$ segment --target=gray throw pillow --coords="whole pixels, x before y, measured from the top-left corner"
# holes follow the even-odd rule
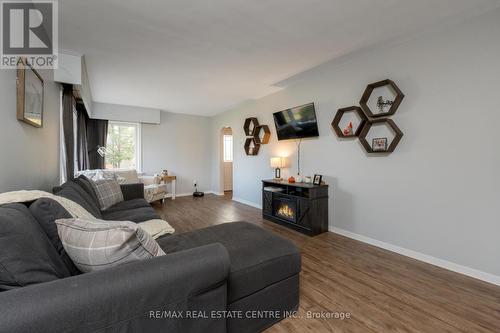
[[[98,180],[92,181],[92,186],[94,187],[95,193],[98,199],[101,210],[105,210],[120,202],[124,201],[123,193],[122,193],[120,185],[117,180],[102,179]]]
[[[59,236],[67,253],[78,268],[83,272],[88,272],[95,271],[135,261],[161,256],[165,254],[156,241],[146,232],[135,223],[126,221],[111,221],[72,218],[56,220],[57,227]]]

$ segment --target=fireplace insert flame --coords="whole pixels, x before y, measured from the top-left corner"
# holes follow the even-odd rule
[[[279,209],[278,208],[277,214],[283,217],[290,219],[294,219],[295,213],[293,209],[289,206],[286,204],[282,204]]]
[[[273,215],[282,219],[284,219],[294,223],[296,223],[297,208],[297,204],[295,200],[286,198],[280,196],[276,196],[273,199],[274,213]]]

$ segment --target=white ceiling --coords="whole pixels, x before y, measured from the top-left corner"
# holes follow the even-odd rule
[[[436,23],[464,18],[468,15],[499,6],[499,0],[148,0],[65,0],[59,2],[60,18],[60,48],[85,54],[94,100],[98,102],[156,108],[173,112],[206,115],[216,114],[246,100],[263,96],[280,89],[273,84],[326,61],[397,36],[413,33]]]

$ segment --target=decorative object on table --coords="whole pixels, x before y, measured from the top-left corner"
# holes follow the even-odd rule
[[[322,175],[316,174],[315,173],[313,180],[313,184],[316,185],[321,185],[322,179]]]
[[[303,181],[303,180],[302,176],[298,175],[295,177],[295,181],[298,183],[302,183]]]
[[[395,123],[392,119],[373,119],[375,120],[368,121],[365,125],[359,136],[360,142],[365,149],[369,153],[389,153],[393,152],[403,136],[402,132]],[[374,124],[381,124],[387,126],[389,130],[394,133],[394,137],[390,143],[388,141],[388,147],[384,150],[374,150],[372,145],[367,140],[367,138],[371,129]]]
[[[375,151],[387,151],[387,145],[388,139],[386,138],[373,138],[372,141],[372,150]]]
[[[360,103],[361,108],[368,118],[387,117],[395,114],[403,99],[404,95],[394,82],[390,79],[385,80],[369,84],[361,98]],[[372,95],[379,96],[372,98]],[[377,93],[373,94],[376,89]]]
[[[353,125],[351,121],[350,121],[346,127],[344,128],[343,133],[345,136],[349,136],[353,135]]]
[[[304,178],[304,183],[308,184],[312,183],[312,177],[308,176],[307,176],[305,177]]]
[[[256,117],[245,118],[243,129],[247,137],[245,141],[244,148],[247,156],[253,156],[258,155],[259,150],[261,145],[268,144],[270,139],[271,133],[267,125],[260,125]]]
[[[281,168],[284,167],[284,159],[281,157],[272,157],[270,160],[270,164],[272,169],[273,167],[275,170],[275,180],[282,180],[281,175]]]
[[[163,169],[161,175],[164,176],[168,176],[168,170],[165,169],[164,171]]]
[[[291,183],[295,183],[295,178],[292,176],[291,175],[288,179],[288,182]]]
[[[28,124],[39,128],[43,126],[43,115],[44,93],[44,81],[35,69],[34,69],[27,63],[25,59],[22,59],[19,63],[17,71],[17,119]]]
[[[202,197],[204,196],[204,192],[198,191],[197,184],[197,180],[194,180],[193,184],[195,188],[195,191],[193,193],[193,197]]]

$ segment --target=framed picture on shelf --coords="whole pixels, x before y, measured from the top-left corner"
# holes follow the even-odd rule
[[[24,60],[20,62],[17,71],[17,119],[35,127],[43,127],[43,114],[44,92],[44,82],[40,75],[28,64]]]
[[[322,179],[322,175],[315,174],[313,180],[313,184],[316,185],[321,185]]]
[[[388,139],[386,138],[374,138],[372,141],[372,150],[375,151],[387,151],[387,145]]]

